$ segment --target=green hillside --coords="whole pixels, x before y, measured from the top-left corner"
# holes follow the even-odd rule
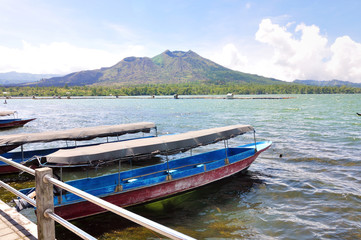
[[[29,85],[46,86],[76,86],[93,85],[104,86],[146,84],[169,84],[192,83],[206,83],[215,84],[238,83],[269,84],[279,84],[284,82],[277,80],[231,70],[202,57],[192,51],[185,52],[179,51],[170,51],[168,50],[152,58],[144,57],[128,57],[111,67],[72,73],[62,77],[57,77],[43,80]]]

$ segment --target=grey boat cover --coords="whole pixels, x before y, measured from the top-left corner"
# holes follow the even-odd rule
[[[0,111],[0,116],[7,116],[12,115],[16,113],[16,111]]]
[[[98,137],[117,136],[123,135],[129,133],[146,132],[150,132],[151,128],[155,128],[155,124],[151,122],[140,122],[138,123],[100,126],[83,128],[78,128],[59,131],[54,131],[38,133],[17,134],[13,135],[8,135],[0,136],[0,145],[20,145],[28,143],[41,142],[47,142],[65,140],[88,140],[93,139]]]
[[[56,164],[64,164],[68,165],[87,164],[98,161],[103,162],[132,157],[161,154],[173,154],[186,151],[190,149],[228,139],[245,133],[250,131],[254,131],[253,127],[249,125],[232,125],[234,126],[229,126],[202,130],[173,135],[168,135],[157,137],[132,140],[122,142],[106,143],[94,146],[79,147],[74,149],[61,149],[44,157],[46,162]]]

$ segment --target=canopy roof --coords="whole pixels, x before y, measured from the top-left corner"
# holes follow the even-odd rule
[[[45,159],[48,163],[73,165],[91,163],[94,161],[108,161],[130,157],[134,157],[152,154],[174,154],[174,153],[186,151],[192,148],[213,143],[240,135],[250,131],[254,131],[253,127],[249,125],[235,125],[230,126],[194,131],[175,135],[167,135],[159,137],[139,139],[112,143],[106,143],[94,146],[80,147],[73,149],[62,149],[46,156]]]
[[[16,113],[16,111],[0,111],[0,116],[7,116],[12,115]]]
[[[8,135],[0,136],[0,145],[19,145],[28,143],[41,142],[48,142],[62,140],[88,140],[93,139],[99,137],[114,136],[118,136],[123,135],[129,133],[146,132],[150,132],[151,128],[155,128],[155,124],[150,122],[141,122],[137,123],[114,125],[98,126],[94,127],[80,128],[71,129],[59,131],[54,131],[38,133],[18,134],[12,135]]]

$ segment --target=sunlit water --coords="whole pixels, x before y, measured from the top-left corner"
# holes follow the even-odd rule
[[[250,124],[256,128],[258,140],[270,140],[274,142],[273,147],[259,157],[245,176],[237,175],[220,182],[160,203],[156,203],[132,209],[138,213],[167,226],[199,239],[361,239],[361,119],[355,112],[361,112],[361,95],[294,95],[295,99],[266,100],[184,99],[84,99],[27,100],[11,99],[2,106],[1,110],[17,110],[20,117],[27,118],[34,117],[38,118],[24,127],[4,132],[2,134],[56,130],[80,127],[127,123],[143,121],[151,121],[157,124],[159,134],[176,133],[235,124]],[[162,237],[110,213],[75,222],[81,228],[99,238],[106,239],[154,239]],[[57,227],[57,239],[75,238],[66,230]],[[230,140],[230,146],[242,145],[241,140],[252,141],[252,135]],[[221,143],[217,145],[207,146],[203,151],[223,147]],[[118,171],[114,167],[106,170],[110,172]],[[85,177],[78,173],[71,173],[76,177]],[[99,174],[98,170],[89,174]]]

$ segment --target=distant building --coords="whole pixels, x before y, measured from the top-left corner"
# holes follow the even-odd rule
[[[228,93],[226,97],[228,99],[233,99],[234,95],[233,93]]]

